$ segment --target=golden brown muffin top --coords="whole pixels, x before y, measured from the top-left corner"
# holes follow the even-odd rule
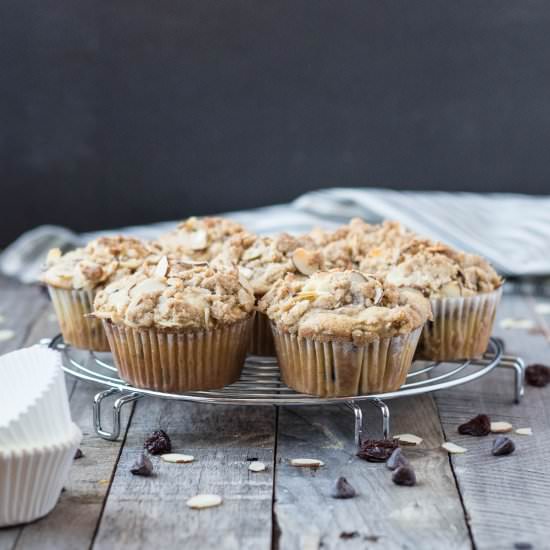
[[[419,289],[426,296],[434,298],[469,296],[481,293],[487,293],[499,288],[504,282],[488,262],[479,256],[458,251],[445,244],[424,239],[416,239],[401,251],[395,266],[388,271],[386,278],[387,282],[391,284]]]
[[[322,262],[320,254],[314,251],[306,249],[312,247],[313,243],[307,239],[294,237],[286,233],[280,234],[274,238],[258,236],[250,233],[240,233],[227,241],[224,245],[222,251],[213,263],[237,264],[242,275],[250,282],[256,296],[262,296],[272,287],[274,283],[283,278],[288,272],[296,272],[304,274],[310,274],[320,269]]]
[[[159,237],[157,242],[165,254],[176,254],[183,258],[198,260],[210,260],[220,253],[223,243],[232,236],[245,230],[243,226],[229,219],[218,217],[207,217],[201,218],[191,217],[177,225],[176,229]]]
[[[105,285],[119,278],[135,272],[142,264],[145,258],[158,252],[149,244],[136,238],[119,235],[112,237],[101,237],[90,242],[83,248],[78,248],[63,255],[58,248],[49,251],[46,262],[46,270],[41,277],[42,282],[58,288],[69,289],[91,289]]]
[[[309,277],[288,274],[284,279],[275,284],[260,302],[259,308],[282,330],[302,337],[325,341],[350,341],[356,344],[363,344],[384,337],[408,333],[423,325],[431,314],[429,302],[419,291],[412,289],[401,289],[385,284],[381,279],[353,270],[333,270],[315,273]]]
[[[136,328],[145,328],[154,327],[158,329],[177,330],[207,330],[226,325],[245,319],[251,314],[255,302],[252,290],[235,266],[221,266],[216,269],[208,265],[192,265],[188,262],[168,258],[164,255],[156,265],[148,264],[134,274],[114,282],[98,293],[94,302],[94,313],[97,317],[110,320],[114,323],[121,324]]]

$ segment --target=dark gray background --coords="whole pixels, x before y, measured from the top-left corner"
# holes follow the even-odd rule
[[[331,186],[384,186],[399,188],[547,192],[550,180],[550,2],[541,0],[390,1],[382,0],[180,1],[176,0],[3,0],[0,4],[0,247],[37,223],[58,223],[80,230],[168,219],[286,201],[309,189]]]

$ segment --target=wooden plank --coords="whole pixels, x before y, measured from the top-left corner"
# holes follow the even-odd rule
[[[281,550],[355,548],[377,547],[386,549],[399,548],[470,548],[470,540],[459,497],[447,457],[439,448],[443,437],[436,408],[431,397],[423,396],[418,398],[397,400],[391,403],[394,433],[414,433],[425,439],[421,446],[404,449],[417,472],[418,484],[414,487],[400,487],[392,483],[390,471],[382,464],[369,463],[357,458],[353,437],[353,414],[343,406],[319,408],[285,408],[280,411],[277,452],[275,515],[279,532],[278,546]],[[360,494],[355,499],[337,500],[330,497],[333,484],[339,476],[345,476]],[[363,406],[370,436],[380,437],[380,417],[371,404]],[[318,471],[290,466],[288,460],[300,457],[318,458],[326,463]],[[353,538],[341,538],[344,533],[357,533]]]
[[[110,479],[119,455],[121,443],[108,442],[95,435],[92,424],[92,397],[101,388],[67,377],[72,417],[83,433],[82,449],[84,457],[74,462],[64,491],[56,507],[46,518],[25,526],[0,530],[0,550],[17,549],[50,549],[61,550],[88,547],[92,541],[109,487]],[[2,281],[0,296],[8,298],[1,305],[17,312],[11,319],[17,321],[17,337],[9,341],[10,348],[35,344],[42,338],[53,336],[58,330],[57,322],[47,299],[38,289]],[[124,430],[127,424],[130,411],[126,410],[122,425]]]
[[[167,548],[233,549],[266,549],[271,547],[271,524],[275,414],[272,408],[251,408],[216,406],[144,398],[138,402],[103,515],[94,548],[109,550],[119,548],[154,548],[160,544]],[[184,452],[195,456],[195,462],[188,464],[163,464],[159,457],[152,457],[157,475],[150,478],[135,477],[129,471],[132,464],[141,451],[145,437],[160,427],[171,436],[174,452]],[[221,495],[225,502],[219,507],[198,511],[189,509],[186,505],[187,498],[200,493],[212,493]],[[261,473],[248,472],[249,460],[255,457],[267,464],[269,471]]]
[[[469,449],[466,454],[451,457],[454,470],[468,515],[476,548],[513,548],[516,543],[529,543],[534,548],[547,548],[550,537],[550,523],[547,518],[550,507],[550,462],[546,459],[550,454],[550,387],[543,389],[527,386],[524,399],[520,405],[513,404],[512,373],[499,369],[479,381],[438,394],[437,401],[445,432],[448,438]],[[513,455],[496,458],[490,452],[493,436],[478,438],[458,435],[456,431],[458,425],[480,412],[488,414],[492,419],[511,422],[515,427],[533,427],[534,437],[511,435],[518,447]],[[542,334],[533,334],[523,330],[503,330],[498,323],[494,332],[505,340],[508,352],[521,355],[527,363],[538,362],[549,363],[550,346]],[[499,319],[507,317],[534,318],[530,298],[516,296],[506,296],[500,308]]]

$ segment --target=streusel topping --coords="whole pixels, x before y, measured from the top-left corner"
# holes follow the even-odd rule
[[[101,237],[88,243],[84,248],[78,248],[63,255],[59,249],[50,250],[46,262],[46,270],[41,277],[42,281],[57,288],[70,289],[91,289],[105,285],[119,278],[135,272],[142,264],[145,258],[158,252],[150,244],[135,238],[118,235],[113,237]]]
[[[250,316],[255,302],[252,290],[246,281],[240,275],[236,267],[220,267],[216,269],[207,265],[191,265],[186,262],[162,257],[156,266],[149,265],[132,275],[114,282],[98,293],[94,303],[94,313],[97,317],[111,320],[112,322],[136,328],[148,328],[200,330],[211,329],[236,322]]]
[[[353,218],[349,223],[332,232],[315,229],[307,235],[317,244],[324,259],[326,268],[353,268],[377,275],[385,275],[391,266],[395,264],[400,254],[401,249],[414,239],[415,234],[404,228],[398,221],[385,221],[380,224],[370,224],[358,218]]]
[[[431,314],[429,302],[419,291],[412,289],[400,289],[384,284],[381,279],[353,270],[333,270],[326,272],[318,272],[308,277],[289,274],[282,280],[275,284],[260,302],[259,309],[267,314],[279,329],[304,337],[325,341],[332,340],[348,341],[361,344],[384,337],[407,333],[423,325]]]
[[[226,242],[220,255],[215,259],[213,263],[237,264],[241,273],[250,283],[256,296],[262,296],[272,287],[274,283],[283,278],[288,272],[296,272],[304,274],[310,274],[320,269],[322,265],[322,259],[320,254],[312,250],[313,244],[310,240],[304,238],[300,239],[285,233],[280,234],[274,238],[257,236],[249,233],[240,233]]]
[[[479,256],[458,251],[442,243],[434,242],[424,239],[416,239],[402,250],[396,265],[389,270],[386,279],[388,283],[401,286],[416,288],[422,291],[425,296],[435,298],[469,296],[493,291],[502,285],[502,280],[488,262]]]
[[[179,224],[176,229],[160,237],[157,241],[165,254],[176,254],[183,258],[198,260],[210,260],[220,253],[224,242],[232,236],[245,230],[241,225],[229,219],[218,217],[207,217],[201,218],[191,217]]]

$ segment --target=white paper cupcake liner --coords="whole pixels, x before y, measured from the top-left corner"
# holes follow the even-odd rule
[[[276,352],[271,327],[271,323],[268,316],[258,310],[255,315],[252,327],[250,343],[248,350],[249,354],[261,356],[275,356]]]
[[[0,357],[0,449],[4,450],[46,444],[59,439],[60,434],[66,434],[72,424],[63,372],[61,368],[59,353],[43,347],[36,346],[18,350]]]
[[[63,336],[65,342],[75,347],[97,351],[109,351],[109,345],[100,320],[90,316],[93,311],[93,302],[96,293],[92,290],[71,290],[58,288],[48,285],[48,289]]]
[[[64,438],[56,443],[31,448],[7,451],[0,449],[0,527],[33,521],[48,514],[55,506],[65,482],[77,448],[81,439],[81,432],[73,423]]]
[[[326,342],[303,338],[283,331],[272,325],[278,360],[284,382],[290,387],[298,392],[325,397],[341,397],[393,391],[398,389],[404,382],[409,371],[422,327],[408,334],[379,339],[361,346],[357,346],[350,342],[330,341]]]
[[[150,329],[136,329],[104,321],[105,330],[108,337],[119,374],[124,380],[137,387],[172,393],[180,393],[193,390],[217,389],[234,382],[240,377],[250,337],[252,317],[211,331],[197,332],[175,332]]]
[[[468,359],[479,357],[486,351],[492,331],[497,308],[502,292],[502,287],[492,292],[466,297],[432,299],[431,303],[433,315],[433,321],[427,322],[422,333],[418,347],[416,358],[437,361]]]

